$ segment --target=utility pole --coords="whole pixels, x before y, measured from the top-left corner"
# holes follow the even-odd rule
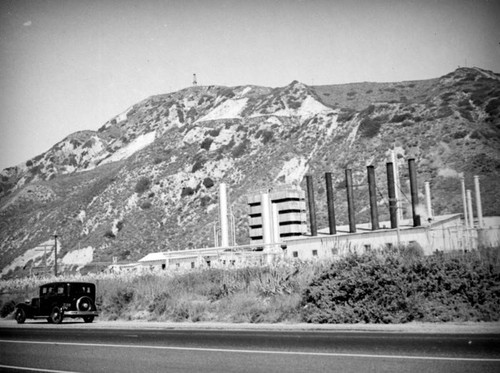
[[[58,276],[57,263],[57,238],[58,236],[56,232],[54,232],[54,257],[55,261],[54,266],[54,274],[56,278]]]

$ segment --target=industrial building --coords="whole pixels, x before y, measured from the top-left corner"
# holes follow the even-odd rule
[[[339,258],[353,252],[359,253],[386,249],[403,245],[415,245],[421,247],[427,256],[437,251],[474,250],[481,246],[500,246],[500,218],[482,217],[479,177],[474,176],[476,211],[476,218],[473,214],[471,191],[466,190],[462,178],[463,213],[440,216],[433,216],[429,183],[425,183],[425,204],[419,204],[415,161],[409,158],[408,166],[411,200],[411,218],[402,218],[398,194],[400,180],[393,162],[386,163],[389,214],[390,221],[380,222],[378,218],[378,205],[373,165],[367,167],[370,214],[370,222],[357,223],[354,211],[354,196],[351,170],[345,170],[345,179],[349,224],[341,227],[336,224],[331,172],[325,175],[329,228],[317,228],[312,176],[306,175],[307,195],[300,187],[273,189],[250,193],[248,197],[248,212],[250,245],[229,245],[229,235],[226,184],[220,184],[219,212],[220,224],[220,246],[210,248],[152,253],[141,259],[139,263],[143,269],[156,269],[240,266],[266,264],[278,259],[293,260],[322,260]],[[419,208],[425,211],[418,213]]]
[[[264,242],[264,236],[268,233],[263,231],[272,224],[273,232],[277,235],[272,239],[280,241],[285,238],[301,236],[307,233],[306,203],[305,198],[305,192],[298,187],[290,188],[260,192],[254,192],[247,197],[247,201],[249,208],[249,236],[252,243],[259,243]],[[265,214],[268,210],[271,214]]]

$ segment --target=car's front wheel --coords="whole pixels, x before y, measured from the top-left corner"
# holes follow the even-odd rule
[[[25,311],[21,308],[18,308],[16,311],[15,315],[15,319],[19,325],[24,323],[26,319],[26,315]]]
[[[84,316],[83,319],[85,323],[92,323],[94,319],[94,316]]]
[[[61,323],[63,319],[63,315],[62,311],[59,307],[55,306],[52,310],[52,311],[49,317],[50,321],[48,321],[55,324],[59,324]]]

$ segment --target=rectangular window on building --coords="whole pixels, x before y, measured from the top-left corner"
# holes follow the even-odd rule
[[[161,266],[162,270],[165,270],[166,269],[166,265],[164,262]]]
[[[334,247],[336,248],[333,248],[331,249],[332,255],[338,255],[338,248]]]
[[[365,244],[364,246],[365,252],[367,252],[371,251],[371,245],[369,244]]]
[[[176,263],[176,266],[179,267],[180,267],[180,263]]]
[[[393,244],[391,243],[386,243],[386,248],[388,249],[392,249],[393,248]]]
[[[195,262],[191,262],[191,268],[195,268]]]
[[[298,252],[297,251],[293,251],[292,254],[293,257],[296,258],[298,257]]]
[[[207,266],[210,267],[211,265],[211,261],[206,261]]]
[[[318,251],[316,250],[312,250],[312,254],[313,256],[317,256],[318,255]]]

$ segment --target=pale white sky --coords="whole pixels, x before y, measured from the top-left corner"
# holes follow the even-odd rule
[[[0,0],[0,169],[21,163],[45,151],[71,133],[86,129],[95,130],[112,117],[148,96],[175,91],[191,85],[192,74],[197,73],[199,85],[246,85],[283,86],[296,79],[306,84],[333,84],[364,81],[396,81],[434,78],[448,73],[460,66],[476,66],[500,73],[500,1],[474,0],[266,0],[262,1],[214,0]]]

